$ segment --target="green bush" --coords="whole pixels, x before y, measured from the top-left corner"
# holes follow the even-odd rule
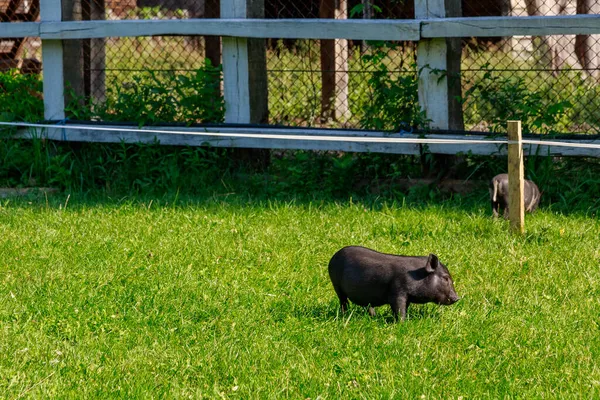
[[[42,94],[42,82],[38,75],[22,74],[15,70],[0,73],[0,121],[7,122],[23,121],[32,122],[37,122],[43,119],[44,114],[44,110]]]
[[[551,95],[550,87],[545,83],[533,90],[527,85],[524,77],[516,75],[504,76],[493,70],[489,65],[484,65],[484,75],[466,83],[471,85],[464,93],[462,102],[478,103],[478,119],[485,115],[489,127],[492,132],[506,132],[506,120],[522,120],[523,133],[558,133],[566,129],[568,111],[573,107],[569,101],[558,99]]]
[[[367,80],[368,96],[361,101],[361,115],[360,124],[362,128],[380,130],[397,131],[401,129],[409,129],[413,127],[426,127],[427,123],[426,115],[420,108],[418,100],[418,82],[417,69],[414,63],[398,72],[391,72],[386,59],[390,51],[396,49],[397,45],[385,42],[370,42],[370,51],[360,56],[364,69],[371,71]]]
[[[165,147],[158,144],[145,145],[137,144],[79,144],[48,142],[40,139],[16,140],[8,137],[15,129],[5,129],[6,135],[0,142],[0,186],[12,186],[50,185],[65,189],[85,191],[99,189],[115,192],[168,191],[184,186],[193,190],[198,187],[203,187],[227,170],[227,159],[220,156],[226,152],[203,148]],[[108,88],[106,102],[99,104],[90,104],[82,99],[75,99],[66,109],[68,117],[85,120],[129,121],[142,125],[149,125],[168,122],[222,122],[224,114],[224,102],[220,92],[220,68],[211,66],[208,61],[203,67],[188,75],[144,73],[137,75],[129,84]],[[38,121],[43,119],[42,83],[37,76],[20,74],[13,71],[0,74],[0,121]]]
[[[230,161],[225,150],[199,147],[182,147],[162,146],[158,144],[113,144],[49,142],[40,140],[23,140],[5,139],[0,141],[0,187],[41,186],[52,186],[71,191],[84,192],[92,190],[100,190],[110,194],[125,193],[157,193],[173,191],[180,189],[192,194],[202,192],[205,188],[218,182],[230,169]]]
[[[140,126],[174,122],[195,123],[212,123],[223,122],[225,110],[224,99],[220,92],[221,68],[212,66],[207,58],[203,66],[188,74],[177,74],[170,72],[147,71],[133,75],[129,81],[121,84],[108,86],[106,92],[106,101],[95,104],[90,104],[84,100],[77,99],[67,107],[67,112],[70,117],[83,120],[94,120],[124,122],[133,122]]]

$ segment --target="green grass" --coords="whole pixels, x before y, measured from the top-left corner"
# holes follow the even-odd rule
[[[437,204],[417,206],[371,202],[316,202],[255,200],[238,195],[217,195],[205,199],[135,198],[87,200],[76,196],[44,200],[0,200],[0,398],[219,398],[357,398],[598,397],[600,393],[600,252],[597,244],[600,222],[584,215],[559,215],[545,209],[527,218],[527,234],[523,239],[508,235],[506,221],[492,221],[486,201],[465,204],[456,199]],[[356,243],[383,251],[404,254],[437,253],[452,272],[461,301],[454,306],[420,305],[410,307],[408,323],[394,325],[389,307],[381,307],[374,319],[357,306],[345,317],[338,315],[338,305],[326,271],[327,262],[336,249]]]

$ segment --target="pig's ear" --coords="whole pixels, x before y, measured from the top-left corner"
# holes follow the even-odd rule
[[[437,256],[436,255],[431,253],[428,258],[426,266],[426,272],[431,273],[433,273],[438,266],[439,261]]]

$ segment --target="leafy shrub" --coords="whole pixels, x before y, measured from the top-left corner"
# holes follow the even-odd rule
[[[551,87],[545,83],[531,90],[523,76],[504,76],[496,71],[487,64],[483,66],[484,74],[480,77],[474,78],[472,82],[467,82],[468,88],[463,93],[463,102],[468,102],[477,112],[476,120],[485,117],[491,132],[506,132],[506,120],[521,120],[523,133],[559,133],[567,129],[569,111],[573,106],[570,101],[558,99],[551,92]],[[467,113],[467,118],[473,119],[472,111]]]
[[[204,66],[189,74],[160,73],[155,71],[148,71],[134,75],[129,82],[118,85],[112,85],[107,88],[105,101],[97,104],[89,104],[81,99],[77,99],[67,107],[67,114],[75,119],[126,122],[134,122],[140,126],[176,122],[193,123],[222,122],[224,118],[225,108],[224,100],[220,90],[221,67],[214,67],[210,64],[210,60],[206,59]]]
[[[161,191],[172,190],[182,186],[201,188],[227,170],[227,159],[224,151],[203,148],[167,147],[158,145],[126,144],[86,144],[47,142],[39,139],[27,140],[17,140],[6,137],[0,140],[0,186],[51,185],[71,190],[86,190],[101,189],[109,191]],[[219,69],[208,64],[189,76],[173,75],[159,78],[155,73],[141,74],[131,84],[109,90],[106,103],[91,105],[78,98],[67,107],[68,115],[73,118],[88,120],[97,119],[112,121],[134,121],[140,125],[177,121],[189,123],[198,122],[218,122],[223,120],[224,104],[219,87]],[[42,83],[37,76],[23,75],[14,72],[0,73],[0,121],[37,121],[43,119]]]
[[[44,111],[42,92],[42,82],[37,75],[30,74],[24,75],[15,70],[0,73],[0,121],[9,122],[20,121],[37,122],[43,119]]]
[[[224,150],[220,149],[162,146],[158,144],[114,144],[46,142],[39,140],[13,140],[5,139],[0,141],[0,187],[37,186],[49,185],[71,191],[81,191],[100,190],[109,193],[160,193],[181,189],[188,193],[201,193],[206,187],[215,184],[228,170],[230,160]]]
[[[385,61],[390,49],[395,49],[397,45],[385,42],[370,42],[370,51],[361,56],[365,69],[372,71],[367,82],[369,90],[367,99],[363,99],[360,123],[362,127],[368,129],[397,131],[401,129],[409,129],[413,127],[424,127],[427,123],[425,113],[421,111],[418,99],[418,79],[416,68],[414,64],[400,72],[392,73]]]

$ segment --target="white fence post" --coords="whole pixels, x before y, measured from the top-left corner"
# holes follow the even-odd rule
[[[42,39],[43,84],[44,104],[44,116],[46,120],[65,119],[64,106],[64,87],[63,64],[63,52],[62,41],[53,39],[49,40]],[[40,2],[40,13],[42,22],[59,22],[62,18],[62,13],[61,0],[44,0]]]
[[[419,74],[418,92],[421,109],[425,110],[427,117],[430,121],[430,127],[434,129],[444,129],[463,130],[464,126],[462,118],[462,106],[457,98],[461,96],[460,67],[461,47],[460,38],[447,39],[443,38],[435,38],[433,39],[421,39],[418,44],[417,53],[417,66]],[[415,0],[415,19],[424,19],[454,17],[460,17],[462,13],[460,0]]]
[[[226,110],[225,115],[225,123],[257,123],[266,122],[268,117],[266,62],[265,39],[222,37],[222,54],[224,89],[224,97]],[[221,18],[233,18],[264,17],[264,0],[221,0]]]

